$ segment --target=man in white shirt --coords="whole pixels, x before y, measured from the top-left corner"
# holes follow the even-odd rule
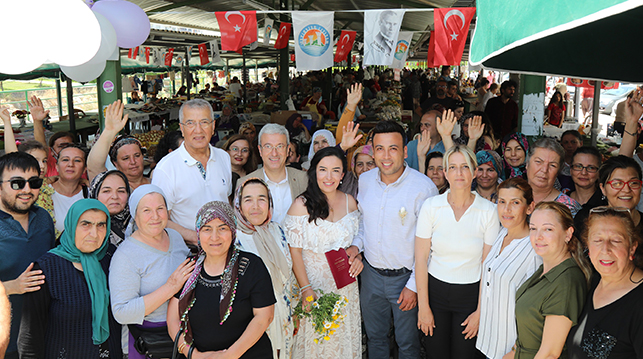
[[[259,134],[258,144],[260,155],[263,161],[263,167],[241,178],[237,182],[238,187],[247,179],[255,177],[265,180],[270,190],[273,200],[274,210],[272,216],[272,220],[278,223],[282,223],[284,218],[294,199],[306,190],[307,186],[307,173],[287,166],[286,165],[287,154],[290,142],[287,129],[283,126],[276,124],[268,124],[263,126]]]
[[[364,173],[360,176],[358,200],[362,218],[359,232],[348,250],[349,262],[362,251],[364,255],[364,269],[361,275],[362,283],[360,297],[362,314],[368,339],[369,358],[389,358],[388,334],[392,313],[395,329],[395,338],[398,345],[400,359],[416,358],[420,357],[420,343],[417,328],[417,298],[415,282],[411,275],[414,264],[414,245],[417,216],[425,200],[438,194],[438,189],[429,178],[406,165],[404,161],[407,155],[406,136],[402,127],[393,121],[380,121],[373,130],[373,146],[375,163],[378,168]]]
[[[228,153],[209,144],[214,131],[213,111],[211,105],[207,101],[200,99],[194,99],[183,104],[180,109],[179,116],[180,127],[184,140],[183,144],[176,150],[164,157],[156,166],[152,180],[152,184],[157,185],[164,191],[168,208],[170,215],[168,227],[177,230],[188,244],[197,245],[197,238],[195,228],[196,213],[204,204],[214,200],[227,202],[232,190],[231,162]]]

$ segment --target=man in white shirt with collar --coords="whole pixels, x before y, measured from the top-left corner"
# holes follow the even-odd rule
[[[274,210],[272,216],[272,220],[278,223],[282,223],[285,216],[293,201],[302,193],[307,189],[307,173],[287,166],[286,165],[287,153],[290,142],[287,129],[283,126],[276,124],[266,124],[262,128],[259,134],[258,145],[260,154],[263,161],[263,167],[241,178],[237,182],[238,187],[248,179],[253,177],[264,179],[268,185],[273,199]]]
[[[156,166],[151,183],[158,186],[164,191],[170,216],[167,227],[177,230],[188,244],[197,245],[197,238],[195,228],[196,213],[204,204],[214,200],[227,202],[232,190],[231,162],[228,153],[209,144],[215,128],[212,106],[207,101],[200,99],[193,99],[183,104],[180,109],[179,116],[180,127],[184,140],[183,144],[176,150],[164,157]]]
[[[388,334],[392,313],[395,329],[395,339],[399,345],[399,359],[420,358],[420,344],[417,326],[417,297],[415,280],[411,275],[414,264],[414,243],[417,217],[425,200],[438,194],[438,189],[428,177],[406,165],[404,161],[407,155],[406,136],[402,126],[392,121],[380,121],[373,130],[373,142],[374,158],[377,168],[362,174],[359,179],[358,203],[362,216],[359,232],[353,240],[353,244],[347,251],[350,261],[362,251],[364,256],[364,269],[361,274],[362,284],[360,296],[362,314],[368,339],[369,358],[389,358]]]

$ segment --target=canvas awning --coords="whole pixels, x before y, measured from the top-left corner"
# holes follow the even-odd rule
[[[643,15],[643,0],[526,0],[501,2],[489,0],[477,0],[477,23],[470,50],[470,62],[474,65],[481,65],[486,68],[519,73],[562,76],[609,81],[643,83],[643,69],[637,62],[643,55],[643,47],[638,43]]]

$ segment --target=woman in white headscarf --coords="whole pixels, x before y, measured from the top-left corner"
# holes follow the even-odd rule
[[[310,145],[307,161],[302,164],[302,168],[306,170],[310,169],[310,162],[316,152],[323,148],[328,147],[332,147],[336,146],[336,140],[333,134],[328,130],[323,129],[315,131],[312,137],[312,141]]]

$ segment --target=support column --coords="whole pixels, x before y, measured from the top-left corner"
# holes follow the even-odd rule
[[[68,112],[69,132],[75,136],[75,140],[78,140],[76,132],[75,123],[75,115],[73,109],[73,91],[72,80],[67,77],[66,82],[67,107]]]
[[[58,112],[58,116],[62,116],[63,115],[62,98],[62,94],[61,83],[60,78],[57,78],[55,82],[56,83],[57,103]]]
[[[282,110],[287,110],[287,106],[286,102],[289,97],[290,92],[289,89],[289,69],[290,61],[289,50],[289,46],[285,46],[284,48],[279,50],[280,57],[279,60],[279,76],[280,82],[279,86],[280,92],[280,104]],[[280,10],[289,10],[289,0],[280,0]],[[283,13],[280,16],[280,20],[285,22],[289,21],[287,14]]]
[[[518,103],[519,107],[518,126],[518,132],[522,132],[523,110],[525,107],[523,101],[525,95],[542,95],[543,101],[543,110],[539,120],[542,122],[544,117],[544,100],[546,89],[546,76],[526,75],[519,75],[519,84],[514,98]],[[542,134],[542,126],[539,130],[539,134]],[[512,75],[510,79],[514,79]]]
[[[600,93],[602,81],[595,81],[594,90],[594,95],[592,115],[591,136],[591,146],[595,147],[597,142],[598,129],[599,123],[599,115]]]
[[[102,74],[99,77],[97,81],[98,104],[99,112],[99,125],[102,130],[104,127],[104,109],[110,104],[119,99],[123,100],[122,87],[122,77],[120,60],[115,61],[109,60],[106,63],[106,67]]]
[[[190,72],[190,68],[189,59],[187,52],[187,48],[186,46],[185,53],[185,59],[186,69],[187,95],[187,100],[191,100],[191,96],[190,93],[192,85],[192,81],[190,81],[190,76],[191,76]]]
[[[243,62],[242,67],[242,75],[243,87],[242,85],[243,91],[243,102],[244,106],[248,103],[247,94],[247,87],[249,78],[248,73],[248,71],[246,65],[246,52],[242,50],[242,58]]]

